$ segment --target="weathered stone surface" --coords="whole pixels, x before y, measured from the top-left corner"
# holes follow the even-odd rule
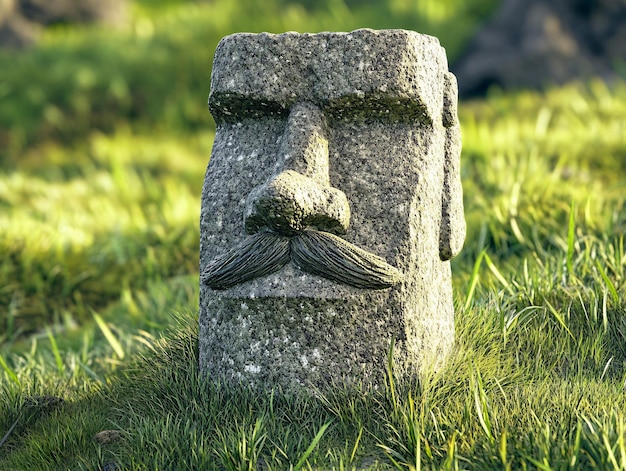
[[[454,344],[453,309],[449,260],[460,251],[465,234],[459,171],[460,135],[456,112],[456,81],[447,68],[446,53],[435,38],[404,30],[358,30],[350,33],[286,34],[236,34],[222,39],[215,53],[209,105],[218,127],[203,189],[201,219],[200,363],[216,380],[249,384],[265,389],[277,387],[292,391],[311,384],[324,389],[334,383],[361,384],[369,388],[382,384],[388,351],[394,342],[394,366],[400,378],[438,367]],[[231,274],[255,272],[242,281]]]
[[[350,217],[350,210],[349,203],[344,193],[332,187],[319,185],[313,180],[292,170],[287,170],[272,178],[266,183],[252,191],[248,199],[245,212],[245,225],[247,232],[253,233],[265,228],[287,235],[293,234],[312,226],[333,233],[346,233]]]

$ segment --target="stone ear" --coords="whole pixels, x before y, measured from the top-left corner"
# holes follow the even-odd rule
[[[461,133],[457,114],[458,88],[456,78],[451,72],[444,72],[444,85],[442,119],[442,123],[445,129],[444,160],[444,176],[442,194],[442,217],[441,221],[439,251],[441,260],[449,260],[459,253],[463,245],[466,233],[466,226],[464,217],[463,200],[460,173]]]

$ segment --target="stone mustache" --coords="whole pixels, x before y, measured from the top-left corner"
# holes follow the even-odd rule
[[[330,186],[327,129],[325,119],[320,109],[313,104],[304,102],[296,105],[291,109],[279,151],[289,163],[283,171],[252,191],[247,200],[244,216],[245,231],[250,234],[242,243],[211,261],[202,273],[202,281],[213,289],[226,289],[240,283],[275,272],[291,261],[302,270],[337,282],[360,288],[383,289],[395,285],[401,278],[400,272],[381,258],[342,239],[334,234],[346,234],[350,218],[350,207],[346,194]]]
[[[236,34],[223,38],[215,52],[208,105],[216,123],[216,134],[203,186],[200,225],[200,310],[199,359],[201,368],[217,381],[230,385],[243,384],[262,389],[302,390],[311,386],[325,390],[335,384],[383,388],[392,344],[394,372],[399,380],[440,368],[454,346],[454,311],[450,261],[461,249],[465,235],[460,169],[461,138],[457,112],[457,84],[438,39],[411,31],[363,29],[347,33]]]

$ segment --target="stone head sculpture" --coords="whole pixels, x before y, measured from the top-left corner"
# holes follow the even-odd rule
[[[374,387],[382,382],[388,353],[392,344],[396,374],[406,376],[436,367],[445,359],[454,342],[453,309],[449,260],[460,251],[465,235],[459,165],[461,145],[457,111],[456,79],[448,70],[445,52],[435,38],[403,30],[358,30],[350,33],[286,34],[237,34],[223,38],[215,52],[209,106],[218,127],[203,189],[201,219],[200,366],[220,380],[269,388],[298,389],[309,384],[322,387],[341,382]]]

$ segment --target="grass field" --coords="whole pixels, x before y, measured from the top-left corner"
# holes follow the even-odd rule
[[[468,234],[463,252],[453,262],[457,350],[443,371],[416,384],[396,384],[390,376],[386,390],[370,394],[339,390],[323,397],[258,396],[247,390],[226,390],[197,372],[198,223],[201,186],[212,143],[214,127],[206,107],[212,51],[220,37],[233,31],[348,30],[360,27],[403,27],[438,35],[452,59],[494,2],[412,2],[363,2],[364,7],[329,0],[309,9],[287,1],[194,3],[145,1],[133,4],[131,24],[114,31],[68,27],[51,30],[37,48],[21,54],[0,52],[0,470],[115,469],[220,469],[542,469],[626,469],[626,194],[626,82],[591,81],[538,92],[490,93],[487,98],[459,103],[463,140],[462,173]]]

